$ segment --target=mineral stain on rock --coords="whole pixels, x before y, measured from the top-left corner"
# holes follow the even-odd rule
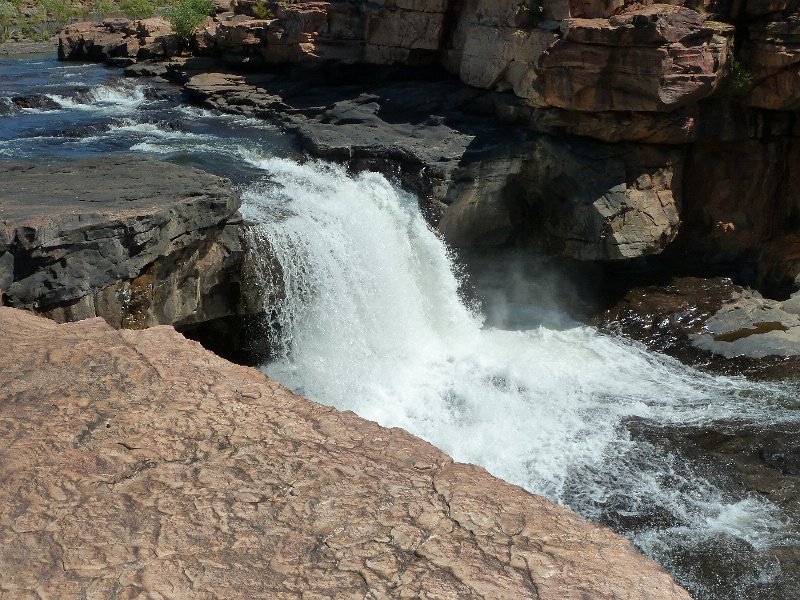
[[[732,342],[755,335],[759,335],[774,331],[788,331],[789,328],[780,322],[755,322],[752,328],[739,329],[739,330],[721,334],[714,335],[714,340],[720,342]]]

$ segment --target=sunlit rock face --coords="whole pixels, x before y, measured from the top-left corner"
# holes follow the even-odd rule
[[[161,324],[192,324],[241,312],[243,300],[237,284],[243,255],[237,223],[240,202],[226,179],[195,170],[145,158],[122,155],[53,165],[11,162],[0,163],[0,194],[3,203],[0,218],[0,286],[5,304],[34,310],[60,321],[100,316],[116,327],[140,328]]]
[[[305,118],[313,122],[297,128],[302,144],[314,154],[395,175],[421,196],[434,225],[443,217],[442,232],[453,245],[502,245],[513,243],[579,260],[622,260],[669,252],[713,269],[746,263],[749,284],[792,287],[799,272],[794,211],[798,161],[778,159],[782,174],[776,177],[770,155],[793,157],[800,146],[794,117],[800,85],[798,17],[786,1],[734,3],[721,0],[680,0],[664,3],[611,0],[405,0],[356,3],[339,0],[292,3],[237,0],[208,20],[195,36],[193,52],[251,71],[297,64],[314,75],[302,81],[307,99],[299,100],[296,86],[265,86],[253,92],[222,92],[205,102],[229,110],[253,113],[291,125]],[[551,145],[537,134],[573,139],[563,142],[579,149],[589,139],[623,147],[570,154],[557,168],[560,177],[592,183],[546,193],[554,174],[541,174],[528,150]],[[65,58],[106,59],[106,38],[125,29],[117,23],[75,26],[61,35]],[[431,95],[427,107],[397,94],[387,103],[376,86],[391,78],[412,78],[420,96]],[[469,103],[462,102],[463,94],[443,103],[430,81],[449,78],[475,94]],[[496,132],[486,137],[452,118],[456,110],[484,120],[482,127]],[[363,86],[355,97],[327,97],[336,83]],[[353,102],[375,106],[371,115],[347,116],[340,109]],[[592,162],[613,155],[604,184],[595,174]],[[437,146],[422,130],[443,134],[441,161],[435,157]],[[136,40],[155,39],[149,28],[138,28]],[[729,169],[714,158],[721,153],[733,158]],[[507,138],[489,151],[483,140]],[[331,102],[321,110],[319,89]],[[755,191],[754,182],[764,182],[765,193]]]
[[[623,538],[539,497],[490,476],[478,467],[454,463],[446,454],[400,429],[392,429],[301,399],[254,370],[227,363],[165,326],[142,331],[116,331],[100,319],[62,325],[12,308],[0,308],[0,328],[15,341],[15,352],[0,356],[0,421],[14,428],[0,470],[3,481],[0,498],[8,508],[0,518],[0,565],[5,593],[22,597],[34,593],[101,598],[111,595],[281,597],[312,593],[340,597],[374,595],[382,597],[505,598],[688,600],[689,595]]]

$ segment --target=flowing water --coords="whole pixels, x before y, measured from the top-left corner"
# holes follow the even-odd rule
[[[458,460],[480,464],[498,476],[570,507],[586,517],[610,524],[677,576],[699,598],[797,598],[800,585],[797,560],[800,535],[795,517],[763,496],[744,490],[715,465],[691,459],[667,441],[676,428],[716,428],[735,431],[748,427],[795,426],[800,420],[797,386],[787,383],[762,384],[705,374],[627,341],[563,319],[560,326],[502,329],[485,325],[480,306],[467,302],[461,293],[463,275],[446,247],[421,218],[415,199],[376,174],[348,176],[341,168],[323,163],[297,163],[290,142],[264,123],[206,112],[184,106],[169,89],[119,79],[117,72],[90,65],[60,65],[49,59],[0,59],[0,159],[57,159],[120,151],[140,153],[196,166],[232,177],[243,190],[245,216],[252,222],[250,260],[261,278],[264,294],[276,297],[274,311],[265,321],[275,351],[264,372],[303,395],[390,426],[402,427],[437,445]],[[21,109],[10,98],[36,92],[51,100],[40,108]],[[282,282],[282,293],[274,294],[276,281]]]

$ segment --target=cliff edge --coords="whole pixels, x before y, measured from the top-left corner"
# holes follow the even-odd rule
[[[481,468],[455,463],[439,450],[401,430],[390,429],[299,398],[255,370],[230,364],[164,325],[141,331],[116,331],[99,318],[64,325],[16,309],[0,307],[0,328],[15,350],[0,354],[0,476],[0,594],[11,597],[58,597],[259,598],[342,598],[413,597],[417,598],[688,599],[689,595],[625,539],[541,498],[494,478]]]

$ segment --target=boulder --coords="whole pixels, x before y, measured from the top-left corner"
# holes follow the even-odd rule
[[[0,480],[0,503],[0,568],[3,592],[10,596],[211,598],[380,597],[591,599],[689,600],[689,595],[625,539],[550,502],[492,477],[481,468],[460,464],[418,438],[297,397],[257,371],[226,362],[165,326],[141,331],[115,331],[100,319],[60,325],[25,312],[0,306],[0,328],[16,350],[0,354]]]
[[[237,224],[239,201],[227,180],[199,171],[139,157],[118,156],[89,159],[61,164],[0,163],[0,286],[5,304],[34,310],[60,321],[100,316],[116,327],[140,328],[163,323],[186,325],[238,313],[242,299],[236,284],[243,255]]]
[[[686,8],[657,4],[604,19],[567,19],[562,24],[563,37],[546,52],[539,63],[539,78],[545,102],[551,106],[580,111],[669,111],[698,101],[711,95],[724,79],[733,30],[732,26],[707,21],[703,15]]]
[[[594,324],[611,333],[621,334],[644,343],[651,349],[712,370],[733,374],[745,374],[761,378],[797,379],[800,374],[800,294],[783,301],[767,299],[756,291],[735,284],[728,278],[676,277],[662,284],[630,287],[615,305],[594,319]]]
[[[123,19],[108,19],[99,23],[78,23],[68,26],[59,33],[58,39],[59,43],[58,54],[60,60],[106,62],[126,66],[140,59],[166,58],[177,54],[181,48],[180,39],[172,31],[171,25],[161,17],[156,17],[137,21],[130,21]]]

